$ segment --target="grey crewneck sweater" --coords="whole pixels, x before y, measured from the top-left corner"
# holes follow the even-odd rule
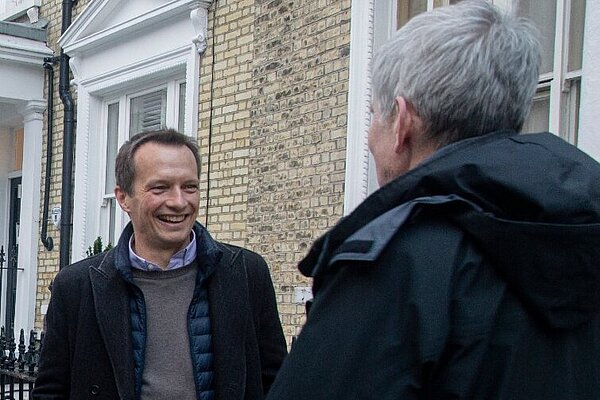
[[[146,309],[146,337],[145,360],[142,379],[141,400],[162,400],[166,399],[191,400],[196,400],[196,394],[188,331],[187,313],[193,294],[197,272],[197,263],[195,262],[188,266],[166,271],[144,271],[133,268],[132,271],[135,282],[143,292]]]

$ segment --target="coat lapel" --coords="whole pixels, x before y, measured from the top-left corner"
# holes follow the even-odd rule
[[[246,371],[246,361],[245,342],[249,311],[248,288],[241,252],[232,252],[229,248],[222,246],[223,254],[217,267],[208,280],[208,288],[214,359],[215,381],[215,389],[219,399],[243,399],[245,391]]]
[[[118,276],[113,264],[114,250],[108,252],[99,266],[90,268],[89,274],[93,292],[96,315],[102,338],[106,347],[115,377],[117,388],[121,399],[132,399],[134,395],[134,369],[131,330],[130,313],[127,291],[124,281]]]

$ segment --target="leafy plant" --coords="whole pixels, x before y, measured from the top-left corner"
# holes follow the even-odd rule
[[[102,239],[99,235],[94,242],[93,245],[89,247],[86,251],[86,255],[89,257],[103,252],[109,250],[113,247],[111,243],[109,243],[105,246],[103,248],[103,244]]]

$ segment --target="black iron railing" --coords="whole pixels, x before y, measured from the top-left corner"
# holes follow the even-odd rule
[[[29,335],[28,343],[27,345],[23,328],[20,332],[18,343],[15,340],[14,334],[9,331],[5,332],[4,326],[0,330],[0,400],[25,400],[29,399],[33,388],[37,372],[42,336],[43,334],[38,338],[38,333],[32,330]]]
[[[17,271],[24,269],[18,266],[18,246],[14,245],[9,247],[8,252],[8,259],[6,259],[6,255],[3,244],[0,248],[0,308],[5,308],[4,323],[7,331],[11,331],[15,328],[14,326],[16,302],[17,280]]]

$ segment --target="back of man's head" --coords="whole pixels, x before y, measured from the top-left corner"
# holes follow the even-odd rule
[[[435,143],[441,146],[461,139],[504,129],[520,130],[529,111],[538,80],[540,53],[536,29],[527,21],[501,12],[494,6],[483,0],[464,0],[456,5],[441,8],[416,16],[397,32],[377,53],[373,69],[373,99],[378,105],[383,117],[391,117],[394,112],[394,98],[401,96],[412,105],[423,123],[424,134]]]

